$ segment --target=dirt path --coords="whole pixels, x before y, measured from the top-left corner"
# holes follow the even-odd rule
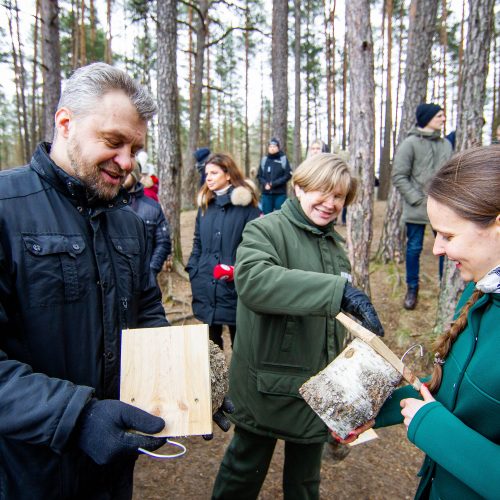
[[[423,455],[406,438],[405,428],[401,425],[376,431],[379,439],[352,447],[350,453],[344,461],[334,464],[327,458],[323,459],[321,490],[321,499],[363,499],[384,500],[413,498],[418,481],[416,477]],[[435,314],[437,287],[437,261],[432,255],[432,233],[427,229],[421,273],[421,291],[417,308],[414,312],[404,311],[401,306],[405,290],[404,277],[404,265],[394,265],[382,266],[372,263],[370,281],[373,300],[386,330],[385,340],[400,356],[411,344],[422,343],[426,348],[426,356],[418,360],[413,352],[406,360],[420,373],[425,373],[430,363],[429,348]],[[231,438],[231,431],[225,435],[216,427],[214,439],[208,443],[201,438],[178,439],[188,448],[185,457],[169,461],[140,457],[136,468],[134,499],[208,499],[225,449]],[[162,273],[160,280],[164,293],[164,302],[170,320],[186,317],[191,313],[189,284],[174,274]],[[283,462],[283,444],[279,442],[259,499],[272,500],[282,498],[281,487],[281,474]],[[189,255],[192,243],[195,212],[182,213],[182,243],[185,260]],[[378,243],[385,207],[384,203],[376,202],[373,251]],[[345,235],[345,228],[339,227],[339,232]],[[226,356],[230,359],[230,349],[226,349]],[[168,454],[166,446],[163,451]]]

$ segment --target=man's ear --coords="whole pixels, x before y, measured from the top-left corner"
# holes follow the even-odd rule
[[[59,136],[67,138],[69,134],[70,123],[73,118],[73,114],[66,107],[62,107],[57,110],[55,114],[55,127]]]

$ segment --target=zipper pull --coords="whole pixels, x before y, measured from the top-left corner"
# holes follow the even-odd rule
[[[122,297],[120,300],[122,308],[122,329],[128,329],[128,300],[126,297]]]

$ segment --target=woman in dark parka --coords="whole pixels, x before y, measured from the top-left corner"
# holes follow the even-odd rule
[[[205,168],[206,180],[198,195],[198,212],[196,220],[193,248],[186,269],[189,274],[192,290],[192,301],[193,313],[197,319],[209,325],[209,338],[222,348],[222,325],[228,325],[233,343],[236,330],[236,312],[237,296],[233,279],[233,268],[236,256],[236,250],[241,240],[243,230],[247,222],[259,216],[255,192],[249,181],[245,181],[241,172],[231,157],[225,154],[213,154],[208,158]]]
[[[428,388],[424,385],[419,395],[410,385],[396,391],[383,407],[375,422],[378,427],[404,422],[409,440],[427,454],[419,474],[421,481],[416,494],[417,499],[500,499],[500,224],[500,145],[468,150],[455,156],[435,175],[429,187],[427,207],[429,218],[436,235],[433,252],[437,256],[446,255],[456,266],[467,285],[458,304],[456,316],[448,331],[436,340],[434,369]]]

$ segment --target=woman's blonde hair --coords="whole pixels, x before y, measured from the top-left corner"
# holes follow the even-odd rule
[[[429,197],[450,208],[461,217],[476,224],[481,227],[485,228],[493,224],[500,213],[500,146],[493,146],[470,149],[456,155],[439,170],[431,181],[428,192]],[[442,377],[442,367],[454,342],[467,325],[467,316],[471,308],[484,293],[476,289],[462,309],[458,317],[444,334],[439,337],[434,344],[435,356],[434,368],[429,387],[430,391],[434,393],[440,388]]]
[[[292,185],[300,187],[304,192],[313,191],[319,191],[328,194],[338,189],[346,194],[345,206],[353,202],[355,198],[358,184],[357,180],[351,173],[349,167],[339,155],[330,153],[320,153],[309,157],[294,171],[292,178]]]
[[[222,153],[213,153],[207,160],[205,165],[212,164],[217,166],[230,176],[229,183],[234,187],[244,187],[250,191],[252,195],[252,205],[256,207],[258,203],[257,197],[255,191],[245,180],[243,174],[230,155]],[[199,191],[198,198],[201,202],[200,204],[203,212],[205,212],[210,202],[214,197],[214,193],[210,190],[205,182]]]

